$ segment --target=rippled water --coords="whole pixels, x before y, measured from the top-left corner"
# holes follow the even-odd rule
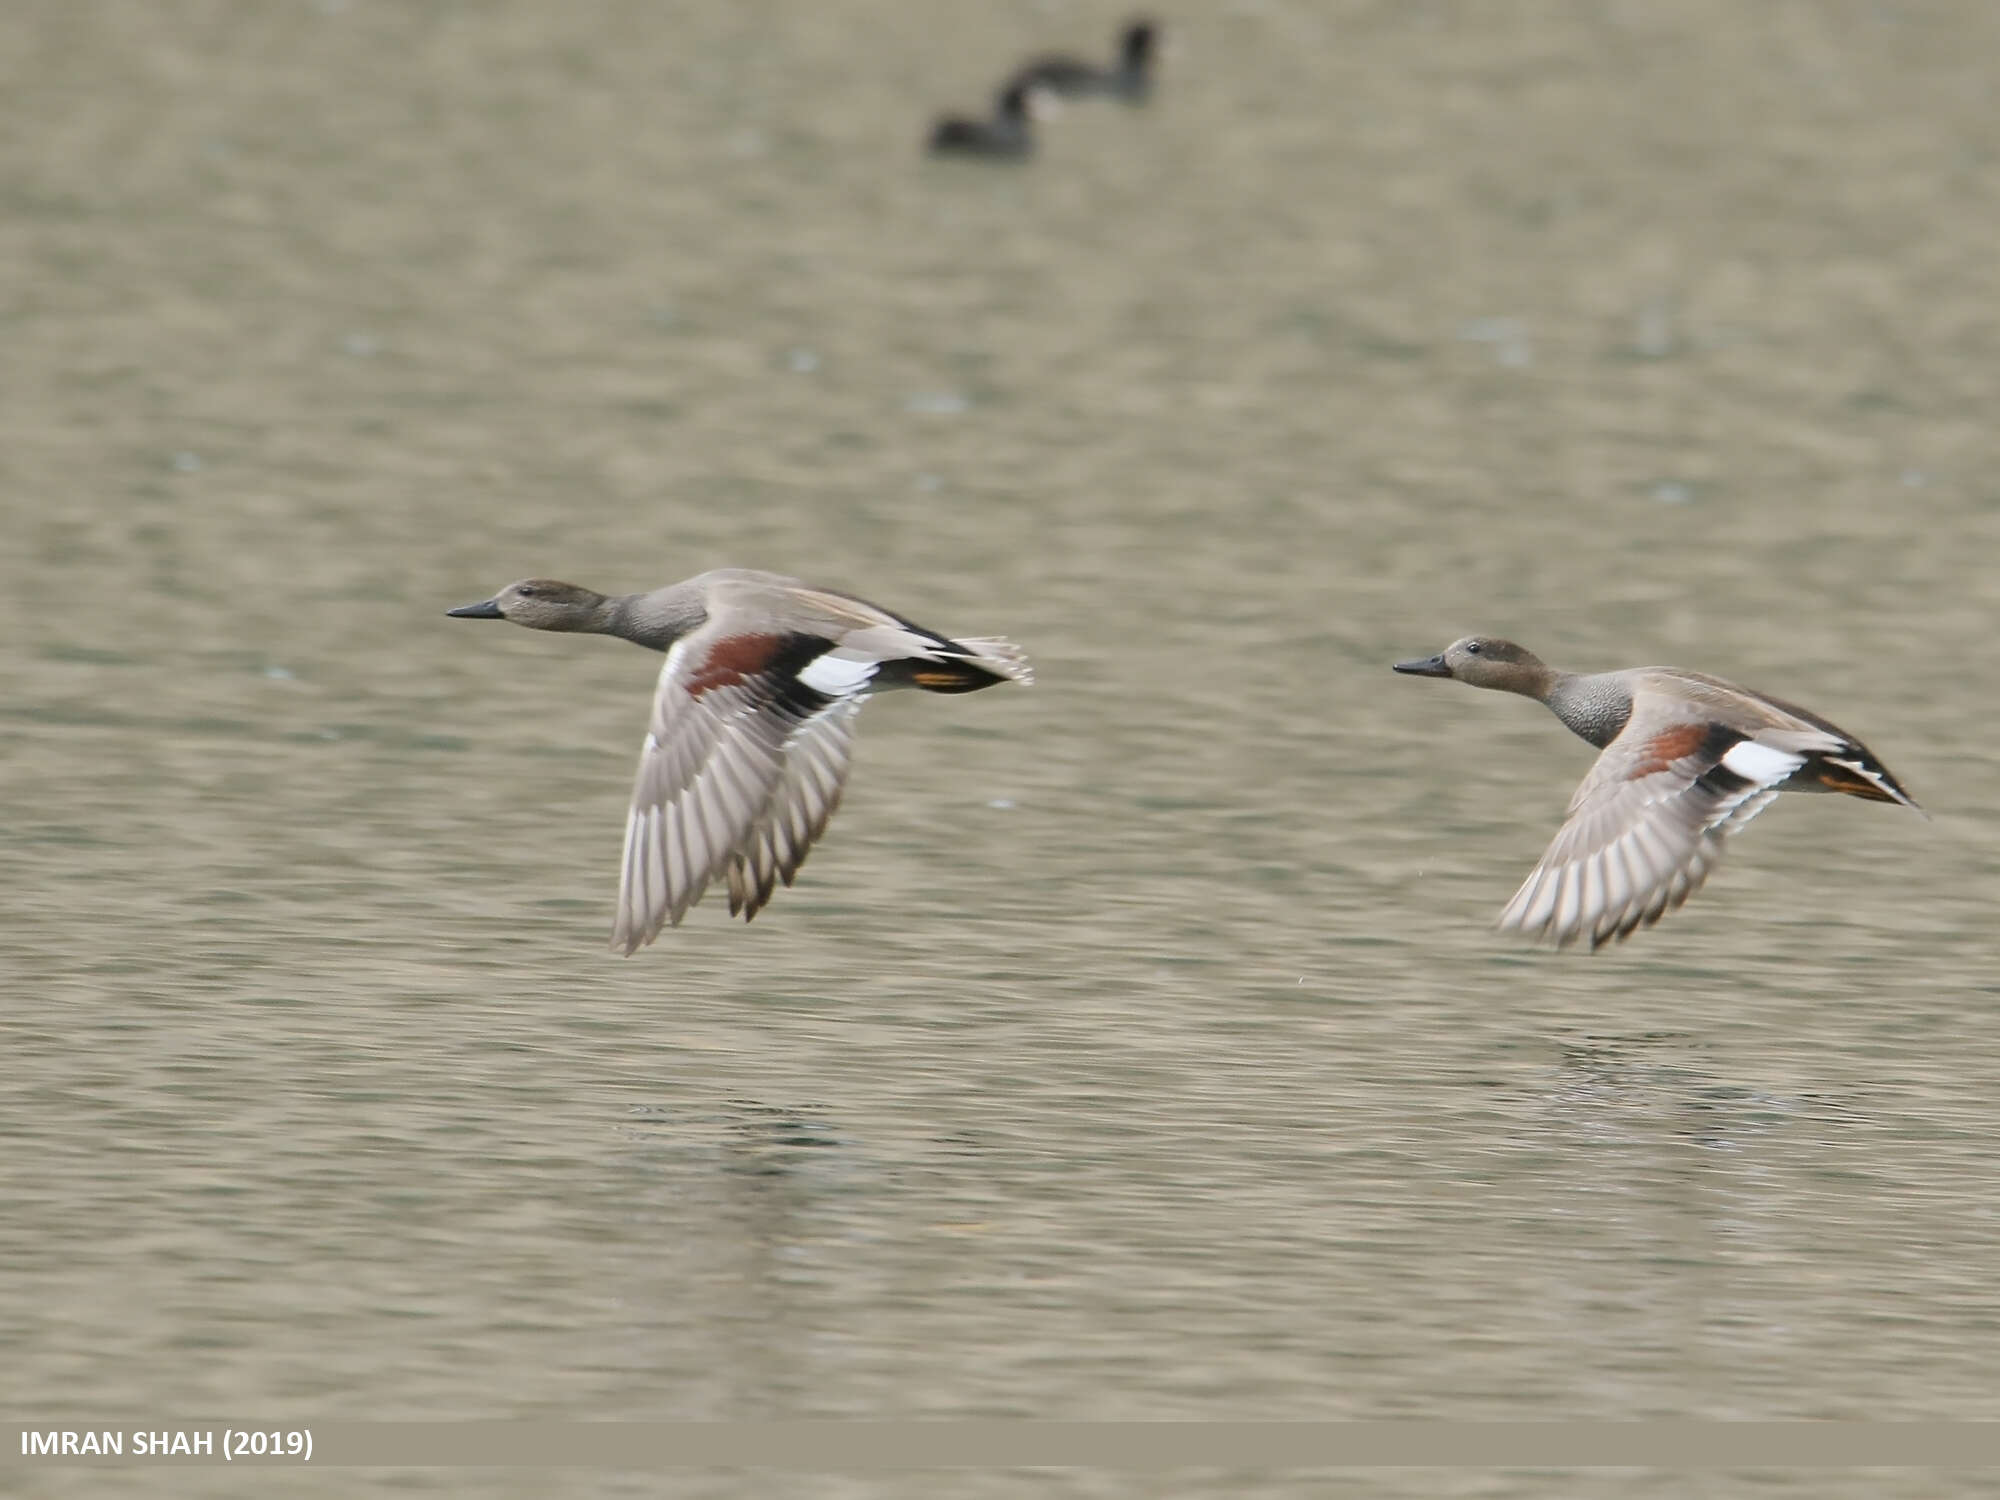
[[[1994,1418],[2000,1381],[1995,620],[2000,618],[1992,9],[1982,6],[1189,6],[1154,107],[1071,109],[1026,170],[921,161],[927,115],[976,102],[1018,51],[1105,45],[1120,13],[1073,7],[624,5],[44,4],[0,14],[8,393],[0,418],[5,1043],[0,1406],[275,1417]],[[627,646],[441,618],[528,572],[637,589],[725,563],[800,571],[954,632],[1011,634],[1036,654],[1035,689],[872,705],[847,802],[798,884],[746,929],[713,904],[630,962],[605,952],[624,797],[655,663]],[[1597,958],[1524,951],[1487,928],[1552,831],[1590,752],[1532,704],[1386,672],[1470,629],[1506,632],[1578,668],[1671,660],[1795,696],[1865,737],[1935,814],[1793,797],[1758,821],[1707,892],[1652,934]],[[1706,1494],[1667,1477],[1438,1474],[1357,1483],[1364,1494]],[[1942,1476],[1763,1476],[1750,1494],[1944,1495]],[[938,1486],[791,1481],[757,1493],[940,1493]],[[345,1484],[263,1470],[244,1494]]]

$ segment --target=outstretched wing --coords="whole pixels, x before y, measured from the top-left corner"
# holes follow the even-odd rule
[[[1697,891],[1721,857],[1724,836],[1751,820],[1828,737],[1814,733],[1772,729],[1753,737],[1729,725],[1698,719],[1668,720],[1636,711],[1625,731],[1607,746],[1573,797],[1566,820],[1537,866],[1503,911],[1497,926],[1549,938],[1564,947],[1588,933],[1593,949],[1656,921]]]
[[[612,946],[628,955],[683,917],[712,880],[746,858],[759,870],[761,858],[745,855],[755,835],[780,878],[789,878],[833,808],[846,767],[846,722],[856,704],[800,680],[799,671],[829,650],[825,637],[753,629],[716,617],[671,648],[661,672],[629,809]],[[808,725],[837,708],[838,732],[803,734]],[[769,830],[774,799],[786,806],[783,837]],[[819,746],[788,771],[787,760],[794,747]]]
[[[849,765],[853,721],[864,699],[858,695],[838,699],[797,726],[784,748],[783,771],[753,826],[739,844],[727,868],[731,914],[750,919],[769,901],[779,880],[788,887],[840,802]]]

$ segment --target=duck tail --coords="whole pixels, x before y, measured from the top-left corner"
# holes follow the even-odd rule
[[[1006,638],[968,638],[954,643],[973,656],[977,665],[1001,679],[1028,686],[1034,682],[1033,669],[1025,650]]]
[[[1829,753],[1815,758],[1812,767],[1815,782],[1824,789],[1865,799],[1900,804],[1922,813],[1924,809],[1914,800],[1887,769],[1864,749],[1858,753]]]
[[[1025,685],[1033,682],[1033,672],[1025,652],[1011,641],[999,638],[973,638],[943,642],[932,657],[914,659],[898,664],[907,674],[906,681],[925,690],[943,693],[969,692],[1011,681]]]

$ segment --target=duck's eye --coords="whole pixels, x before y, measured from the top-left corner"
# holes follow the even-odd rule
[[[537,594],[537,590],[531,586],[524,586],[517,587],[517,595],[521,597],[533,597]]]
[[[1477,642],[1472,642],[1467,645],[1465,649],[1467,654],[1474,655],[1481,654],[1483,649],[1481,644]]]

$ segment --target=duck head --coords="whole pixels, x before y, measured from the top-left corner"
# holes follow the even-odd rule
[[[529,628],[553,631],[591,631],[599,629],[606,597],[577,585],[551,579],[529,579],[513,583],[488,600],[445,611],[449,617],[481,619],[504,619]]]
[[[1455,679],[1476,686],[1540,696],[1551,675],[1550,669],[1529,650],[1511,641],[1491,636],[1469,636],[1454,642],[1438,655],[1394,664],[1393,671],[1404,674]]]

